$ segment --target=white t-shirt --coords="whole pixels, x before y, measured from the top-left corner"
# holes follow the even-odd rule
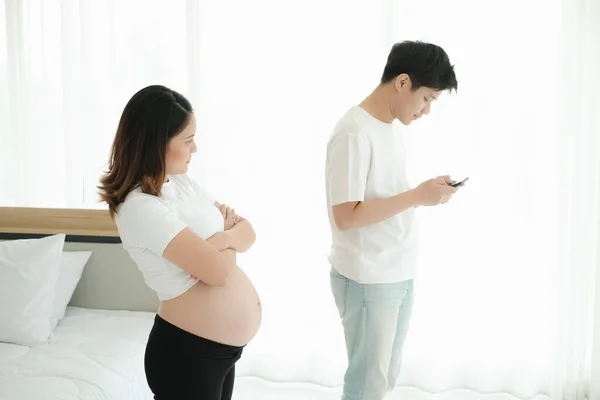
[[[118,209],[115,220],[123,246],[128,252],[142,273],[147,285],[157,293],[160,301],[174,298],[185,292],[197,282],[192,276],[176,265],[168,261],[161,256],[172,239],[187,226],[203,240],[224,229],[224,221],[221,213],[214,205],[215,200],[186,175],[168,176],[169,180],[163,185],[161,197],[143,194],[139,188],[130,193]]]
[[[335,224],[332,211],[332,206],[344,203],[386,198],[406,191],[411,188],[407,179],[405,150],[401,135],[396,129],[396,125],[385,123],[375,118],[360,107],[354,106],[344,115],[337,124],[327,146],[326,179],[327,204],[332,236],[332,242],[329,260],[333,268],[346,277],[360,283],[393,283],[415,278],[416,273],[417,239],[414,212],[411,208],[384,221],[361,228],[340,231]]]

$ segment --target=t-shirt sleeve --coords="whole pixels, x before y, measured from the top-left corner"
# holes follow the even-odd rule
[[[364,201],[365,192],[368,174],[370,168],[371,156],[371,150],[370,145],[367,139],[357,134],[348,133],[338,135],[330,144],[328,149],[326,178],[328,182],[329,197],[331,206],[349,202]]]
[[[146,249],[160,256],[162,256],[165,249],[175,236],[188,226],[182,221],[178,217],[170,208],[159,199],[150,195],[139,195],[126,201],[119,210],[116,217],[116,224],[122,241],[128,245]]]

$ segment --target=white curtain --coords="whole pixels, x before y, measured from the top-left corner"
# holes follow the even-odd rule
[[[412,386],[434,394],[463,388],[480,393],[510,393],[522,399],[550,397],[554,400],[600,399],[600,299],[598,295],[600,232],[600,124],[598,115],[600,11],[595,0],[477,2],[472,0],[413,2],[340,0],[289,2],[274,1],[120,0],[105,1],[5,0],[0,15],[8,26],[0,31],[0,205],[51,207],[97,207],[96,188],[122,108],[135,90],[157,82],[177,89],[193,101],[198,119],[198,152],[189,173],[223,202],[233,205],[254,224],[259,239],[252,251],[240,257],[240,263],[257,285],[266,311],[261,331],[242,359],[238,373],[283,382],[305,381],[338,387],[346,364],[342,332],[329,290],[327,255],[329,243],[324,191],[324,148],[333,125],[348,107],[360,101],[377,83],[392,42],[418,38],[443,45],[456,67],[460,90],[437,101],[430,115],[406,130],[410,152],[410,174],[415,184],[434,175],[450,174],[456,179],[470,176],[469,184],[445,207],[419,209],[421,248],[418,296],[399,386]]]
[[[600,114],[600,101],[597,96],[600,89],[600,2],[593,0],[564,1],[562,18],[563,28],[560,43],[562,57],[559,78],[556,82],[560,98],[559,118],[560,134],[559,140],[560,158],[558,180],[559,198],[558,251],[555,298],[555,336],[554,361],[556,368],[553,383],[553,393],[557,399],[562,395],[564,399],[600,399]]]

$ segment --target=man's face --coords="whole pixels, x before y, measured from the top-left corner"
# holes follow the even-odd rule
[[[393,111],[396,118],[405,125],[410,125],[414,120],[418,119],[423,115],[427,115],[430,111],[431,103],[439,97],[441,91],[432,88],[422,87],[413,91],[410,78],[404,74],[397,77],[394,82],[394,86],[396,90],[394,98],[392,102]]]

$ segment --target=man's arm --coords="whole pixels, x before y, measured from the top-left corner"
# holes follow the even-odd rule
[[[446,203],[458,189],[447,184],[451,181],[449,176],[441,176],[436,178],[430,179],[422,183],[415,188],[388,198],[355,202],[348,202],[332,206],[335,223],[337,227],[342,231],[350,229],[360,228],[381,222],[408,209],[423,205],[424,206],[432,206]]]
[[[337,227],[342,231],[352,229],[364,227],[381,222],[408,209],[419,205],[418,195],[414,189],[383,199],[369,200],[357,202],[349,202],[332,206],[334,219]]]

